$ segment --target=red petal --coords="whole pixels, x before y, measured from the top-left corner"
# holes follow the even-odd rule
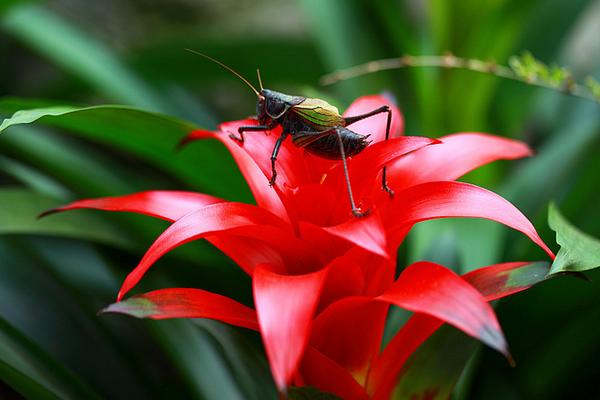
[[[138,265],[127,277],[118,295],[118,301],[132,288],[136,285],[153,263],[172,249],[186,243],[203,237],[221,234],[235,235],[249,237],[271,243],[273,247],[287,253],[286,261],[303,263],[307,260],[301,258],[305,256],[312,257],[312,252],[289,231],[289,226],[278,218],[266,211],[258,207],[240,203],[217,203],[186,215],[175,222],[152,244]]]
[[[419,262],[411,265],[404,270],[396,282],[383,294],[377,298],[386,301],[408,310],[428,314],[451,324],[508,356],[508,348],[503,334],[492,308],[477,290],[449,269],[430,262]]]
[[[211,204],[223,202],[224,200],[208,195],[193,192],[175,191],[146,191],[129,195],[92,199],[88,199],[76,201],[67,205],[50,210],[41,215],[44,216],[56,212],[78,209],[95,209],[122,212],[131,212],[143,214],[171,221],[178,219],[190,212]]]
[[[234,158],[251,190],[258,205],[270,211],[284,220],[290,220],[284,206],[276,190],[268,185],[268,177],[264,174],[260,167],[244,148],[245,144],[241,145],[233,139],[229,138],[228,133],[198,130],[193,132],[183,141],[188,142],[199,139],[210,138],[215,138],[222,142],[228,149]],[[255,125],[256,121],[250,120],[245,121],[239,121],[240,125],[247,123],[249,125]],[[258,132],[256,137],[251,137],[252,141],[265,136],[262,132]],[[246,141],[249,142],[250,138]]]
[[[253,280],[255,303],[262,337],[275,381],[280,390],[284,389],[291,379],[297,368],[306,347],[310,330],[311,321],[318,302],[320,294],[326,274],[326,269],[311,274],[292,276],[279,275],[269,271],[264,264],[255,269]]]
[[[162,319],[181,318],[206,318],[218,320],[226,323],[258,331],[258,324],[254,310],[227,297],[198,289],[170,288],[151,292],[131,297],[125,300],[112,304],[103,310],[103,312],[120,313],[140,318]]]
[[[491,135],[479,133],[459,133],[440,138],[443,143],[439,145],[421,149],[395,162],[388,168],[390,185],[397,191],[421,183],[434,181],[453,180],[478,167],[500,159],[515,159],[530,156],[532,152],[527,145],[521,142]]]
[[[368,400],[368,396],[362,386],[358,384],[354,378],[342,367],[321,353],[310,345],[306,350],[305,354],[300,365],[300,372],[306,385],[312,386],[327,393],[332,393],[341,398],[347,400]]]
[[[404,124],[403,115],[395,104],[386,97],[380,95],[362,96],[355,101],[343,112],[344,117],[354,116],[370,112],[384,105],[388,105],[392,113],[392,120],[390,132],[390,137],[398,137],[403,134]],[[387,121],[387,114],[383,113],[362,120],[350,125],[349,128],[357,133],[365,135],[370,134],[370,140],[377,142],[384,140]]]
[[[346,240],[364,249],[373,253],[389,259],[390,257],[387,251],[387,245],[385,231],[378,213],[374,212],[365,217],[359,218],[353,218],[342,224],[322,229],[333,235]]]
[[[329,271],[326,278],[318,307],[317,314],[330,304],[346,297],[363,295],[365,287],[365,282],[363,270],[360,266],[349,257],[342,256],[335,259],[326,267]]]
[[[544,250],[550,257],[554,258],[552,251],[548,248],[539,236],[533,226],[525,216],[507,200],[494,193],[474,185],[458,182],[430,182],[411,187],[396,194],[386,212],[382,213],[382,221],[389,221],[388,229],[390,229],[392,237],[396,236],[394,231],[421,221],[438,218],[459,217],[484,218],[499,222],[523,233]],[[399,241],[395,238],[390,240],[396,245]]]
[[[149,215],[171,221],[178,219],[192,211],[202,208],[207,205],[224,201],[207,195],[191,192],[163,191],[148,191],[124,196],[82,200],[45,212],[42,216],[61,211],[89,208],[112,211],[131,212]],[[251,274],[254,266],[262,263],[269,262],[276,265],[283,265],[285,262],[280,253],[265,242],[247,237],[239,237],[232,235],[221,235],[205,238],[212,244],[218,248],[240,266],[246,273]]]
[[[360,383],[364,383],[371,359],[378,353],[389,305],[374,301],[368,297],[347,297],[330,305],[315,318],[311,336],[311,344],[321,352],[352,373]]]

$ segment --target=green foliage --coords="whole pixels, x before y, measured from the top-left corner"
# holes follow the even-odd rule
[[[552,265],[550,272],[552,274],[563,272],[581,272],[600,267],[600,240],[590,236],[573,226],[560,212],[555,204],[551,203],[549,208],[548,217],[548,223],[551,229],[556,232],[556,242],[561,246]]]

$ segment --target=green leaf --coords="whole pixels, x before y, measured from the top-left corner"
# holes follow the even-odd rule
[[[277,399],[278,395],[264,351],[249,340],[250,338],[259,339],[257,333],[244,331],[217,321],[205,319],[195,319],[194,323],[207,331],[220,346],[222,352],[227,360],[233,375],[240,388],[244,392],[245,400],[258,400]],[[247,334],[254,335],[249,338]],[[249,364],[253,368],[248,368]]]
[[[35,217],[44,211],[56,207],[57,203],[55,199],[25,189],[3,188],[0,192],[0,234],[38,234],[51,235],[90,240],[113,245],[123,248],[130,248],[134,246],[130,239],[117,229],[106,223],[102,220],[91,215],[58,215],[39,220]]]
[[[69,191],[49,176],[47,176],[40,171],[30,167],[17,161],[0,155],[0,170],[4,173],[12,176],[27,186],[34,191],[40,193],[57,198],[66,198],[70,195]]]
[[[24,4],[28,2],[31,3],[38,0],[3,0],[0,4],[0,15],[10,10],[11,8],[21,4]]]
[[[433,335],[410,357],[401,373],[401,378],[392,395],[393,400],[407,400],[418,399],[437,400],[448,399],[466,364],[478,344],[475,340],[456,329],[445,324]]]
[[[554,274],[562,272],[580,272],[596,268],[600,266],[600,240],[586,234],[575,227],[562,215],[555,204],[551,203],[549,207],[548,222],[551,229],[556,232],[556,238],[557,242],[561,247],[551,267],[550,274]]]
[[[165,115],[125,106],[107,105],[87,107],[57,106],[19,110],[28,106],[28,100],[6,99],[0,102],[0,113],[16,112],[12,117],[4,120],[0,127],[0,133],[10,127],[37,122],[64,128],[74,133],[130,151],[170,172],[191,185],[218,196],[240,200],[249,200],[248,192],[245,184],[224,147],[214,141],[203,141],[196,143],[179,152],[175,151],[178,143],[187,134],[198,127],[194,124]],[[39,101],[32,104],[39,105]]]
[[[150,329],[153,334],[166,350],[168,355],[179,370],[179,372],[199,398],[241,400],[245,398],[235,381],[231,371],[223,357],[217,350],[216,344],[213,339],[208,333],[194,325],[188,320],[177,319],[157,321],[147,321]]]
[[[109,48],[98,42],[85,31],[71,24],[42,6],[34,4],[25,4],[11,9],[5,14],[0,22],[0,27],[25,43],[68,71],[88,82],[110,99],[158,111],[169,111],[169,108],[157,93],[140,80],[113,54]]]
[[[307,386],[309,387],[293,387],[289,388],[288,397],[291,400],[339,400],[339,397],[329,393],[324,393],[313,387]]]
[[[54,359],[3,319],[0,317],[0,379],[5,382],[18,392],[27,398],[46,399],[70,398],[75,399],[80,398],[95,399],[100,397],[70,371]]]

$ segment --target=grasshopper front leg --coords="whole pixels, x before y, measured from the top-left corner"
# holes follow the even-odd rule
[[[265,125],[255,125],[251,126],[242,126],[238,128],[238,132],[239,136],[238,136],[234,134],[233,133],[229,135],[229,137],[241,143],[244,143],[244,132],[257,131],[265,131],[271,129],[269,126]]]
[[[274,186],[276,179],[277,175],[275,163],[276,163],[277,158],[281,145],[285,139],[286,139],[287,135],[286,133],[282,133],[282,134],[277,140],[273,149],[271,157],[272,176],[269,181],[269,186]]]

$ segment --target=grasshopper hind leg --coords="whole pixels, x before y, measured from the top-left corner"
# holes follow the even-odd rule
[[[356,205],[353,195],[350,180],[347,163],[342,135],[340,131],[346,128],[337,127],[333,129],[337,136],[340,152],[341,157],[343,165],[344,175],[348,194],[353,216],[356,217],[363,217],[369,214],[369,210],[365,211],[361,211]]]
[[[356,116],[348,117],[344,119],[347,126],[353,123],[370,117],[376,115],[383,113],[387,113],[387,118],[385,140],[388,140],[389,138],[391,126],[391,121],[392,115],[390,107],[388,105],[384,105],[372,111],[362,114]],[[382,173],[382,190],[388,193],[389,197],[394,197],[394,191],[388,186],[387,179],[387,166],[384,166]]]

